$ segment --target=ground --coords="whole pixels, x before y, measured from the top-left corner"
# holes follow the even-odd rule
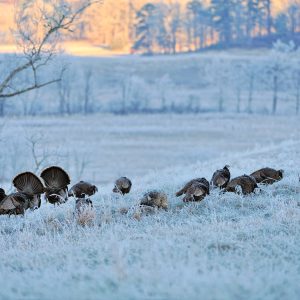
[[[298,279],[300,274],[300,185],[298,177],[300,170],[300,123],[297,117],[217,114],[171,115],[127,116],[97,115],[89,117],[55,118],[49,117],[8,119],[3,121],[1,147],[4,187],[9,188],[9,181],[15,173],[32,167],[33,160],[25,137],[40,134],[43,138],[36,151],[42,156],[44,147],[50,151],[48,163],[58,163],[69,170],[73,183],[80,178],[95,182],[99,188],[99,193],[93,197],[96,215],[91,226],[81,227],[74,219],[74,199],[59,207],[44,203],[38,211],[27,213],[24,218],[0,216],[0,281],[6,285],[0,291],[1,299],[180,299],[297,299],[300,292]],[[214,170],[230,164],[233,177],[267,166],[286,170],[284,180],[271,186],[263,187],[260,194],[245,197],[213,191],[202,203],[184,204],[173,194],[189,179],[203,175],[209,180]],[[164,190],[168,195],[170,207],[168,211],[136,219],[132,209],[127,216],[120,213],[121,208],[134,206],[143,193],[153,188]],[[113,179],[122,175],[129,176],[133,182],[133,192],[124,198],[112,194]],[[84,156],[88,158],[88,164],[81,163]],[[8,168],[14,161],[16,166]],[[84,171],[78,171],[83,164]]]
[[[0,120],[0,155],[1,166],[4,170],[0,175],[2,182],[10,182],[14,175],[27,169],[35,171],[35,165],[28,142],[31,138],[39,140],[36,150],[40,160],[45,153],[47,157],[45,164],[55,163],[64,166],[72,175],[72,180],[77,181],[83,177],[87,180],[93,181],[105,189],[106,185],[111,186],[116,177],[123,176],[138,179],[152,172],[158,172],[162,169],[175,167],[184,169],[188,165],[201,161],[214,160],[226,155],[220,164],[230,164],[233,154],[271,146],[287,140],[299,139],[300,122],[298,117],[237,114],[200,114],[176,115],[170,114],[117,116],[109,114],[97,114],[87,116],[57,117],[40,117],[14,118],[10,117]],[[257,165],[265,164],[258,160]],[[208,172],[214,171],[209,168]]]

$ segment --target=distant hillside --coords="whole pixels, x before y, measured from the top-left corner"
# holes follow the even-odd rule
[[[234,41],[228,46],[227,46],[222,43],[213,44],[205,49],[203,49],[204,51],[215,50],[220,50],[225,48],[229,49],[233,48],[248,49],[269,48],[272,48],[274,44],[275,43],[279,40],[285,43],[290,43],[288,42],[293,41],[296,46],[299,47],[300,45],[300,33],[296,33],[292,35],[290,34],[285,35],[279,34],[272,34],[269,36],[267,35],[253,38],[251,41],[239,40],[241,41]]]

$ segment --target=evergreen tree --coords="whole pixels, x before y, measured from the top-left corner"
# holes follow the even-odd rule
[[[156,10],[156,6],[151,3],[146,3],[136,14],[137,23],[135,28],[136,32],[136,40],[134,44],[133,49],[137,50],[141,50],[147,54],[152,54],[154,50],[155,40],[155,36]]]
[[[191,34],[195,50],[203,48],[206,44],[206,42],[208,35],[208,29],[210,25],[210,16],[209,12],[199,0],[194,0],[192,1],[187,3],[187,7],[188,17],[190,18]]]
[[[141,51],[146,54],[151,54],[155,51],[166,53],[170,53],[171,45],[170,36],[166,29],[165,22],[166,15],[168,11],[168,7],[163,3],[155,5],[151,3],[148,3],[141,8],[137,13],[136,35],[136,39],[134,44],[133,49]]]
[[[274,27],[277,34],[282,35],[287,35],[288,33],[288,17],[285,13],[281,13],[275,18],[274,23]]]
[[[271,35],[272,31],[273,20],[272,17],[272,0],[259,0],[260,8],[262,10],[265,17],[265,28],[267,35]]]
[[[294,35],[296,32],[299,26],[300,12],[300,4],[295,3],[291,5],[290,5],[287,10],[288,22],[289,32],[290,30],[291,35]]]
[[[224,44],[225,48],[226,47],[230,46],[231,43],[233,38],[233,26],[234,16],[233,14],[234,10],[234,6],[235,4],[233,0],[211,0],[211,11],[213,20],[215,27],[219,34],[219,38],[220,42]]]
[[[166,18],[169,10],[168,6],[162,3],[156,6],[155,16],[154,17],[153,30],[155,39],[154,41],[160,51],[161,52],[166,53],[170,53],[171,43],[170,36],[165,25]]]
[[[254,30],[255,30],[258,21],[259,15],[259,5],[258,0],[247,0],[246,3],[246,14],[247,18],[246,29],[247,40],[251,40],[253,34],[255,34]]]
[[[242,41],[245,39],[246,33],[246,28],[247,16],[246,5],[245,0],[235,0],[235,2],[233,6],[233,10],[232,14],[233,18],[233,25],[232,34],[235,40]]]
[[[177,3],[170,5],[171,16],[170,27],[170,40],[172,52],[174,54],[176,53],[177,43],[178,45],[177,36],[178,32],[181,26],[181,16],[180,5]]]

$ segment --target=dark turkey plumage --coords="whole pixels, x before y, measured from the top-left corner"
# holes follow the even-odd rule
[[[265,167],[267,168],[263,168],[252,173],[251,176],[254,177],[257,183],[268,184],[272,184],[276,182],[281,180],[283,177],[284,170],[276,170],[271,168]]]
[[[0,202],[7,196],[4,189],[0,188]]]
[[[40,207],[41,203],[41,195],[44,191],[43,185],[39,178],[34,174],[29,172],[25,172],[18,175],[13,179],[13,184],[17,190],[17,192],[6,196],[4,191],[2,188],[0,199],[2,198],[0,205],[0,214],[6,214],[10,215],[13,214],[17,215],[21,214],[23,215],[28,208],[32,209],[36,209]]]
[[[163,192],[154,190],[147,193],[140,199],[140,205],[145,206],[149,206],[155,208],[167,210],[168,208],[168,200],[167,195]]]
[[[84,181],[80,181],[80,182],[74,185],[69,191],[68,196],[71,197],[80,198],[84,198],[87,196],[89,197],[95,194],[98,190],[98,189],[96,186]]]
[[[216,171],[214,173],[211,180],[211,184],[214,188],[215,187],[222,189],[225,188],[230,180],[231,175],[229,170],[229,166],[226,165],[224,168]]]
[[[123,194],[121,195],[128,194],[130,192],[132,185],[132,184],[131,180],[126,177],[121,177],[115,181],[115,185],[113,191],[114,193],[118,193]]]
[[[0,215],[24,215],[25,211],[25,210],[29,208],[29,199],[25,194],[19,193],[14,193],[5,197],[0,203]]]
[[[258,188],[255,178],[251,176],[245,175],[241,176],[240,176],[233,179],[229,182],[225,190],[228,192],[241,193],[245,195],[250,194],[254,192],[256,188]]]
[[[41,173],[41,177],[43,180],[45,184],[45,196],[47,201],[52,204],[58,204],[65,203],[68,199],[68,185],[70,184],[70,180],[69,176],[66,172],[66,171],[61,168],[56,166],[53,166],[46,169]]]
[[[195,201],[200,201],[204,199],[208,194],[209,196],[209,182],[204,178],[198,178],[190,181],[180,190],[176,193],[177,198],[178,197],[184,194],[186,195],[183,199],[184,202]]]

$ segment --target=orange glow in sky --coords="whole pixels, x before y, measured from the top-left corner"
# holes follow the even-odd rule
[[[99,46],[99,41],[97,41],[97,32],[95,31],[90,33],[86,40],[83,39],[79,41],[69,41],[64,43],[63,47],[66,52],[71,54],[78,55],[100,56],[104,55],[128,53],[130,48],[123,37],[129,34],[125,30],[123,25],[118,28],[119,31],[115,41],[110,40],[111,31],[114,30],[111,26],[114,22],[114,16],[122,14],[124,10],[124,7],[128,7],[129,0],[104,0],[104,3],[102,7],[98,7],[92,18],[86,18],[94,20],[93,21],[104,36],[105,34],[104,40],[107,40],[107,45],[115,44],[115,47],[112,46],[114,52]],[[15,0],[0,0],[0,53],[15,52],[17,47],[14,44],[14,40],[11,33],[11,29],[14,25],[14,13],[15,5],[14,7]],[[273,0],[273,8],[274,14],[283,9],[294,0]],[[150,1],[144,0],[131,0],[138,8],[143,4]],[[188,0],[165,0],[166,3],[171,3],[178,2],[183,4],[187,4]],[[159,2],[162,0],[153,0],[153,2]],[[120,32],[122,29],[125,33]]]

